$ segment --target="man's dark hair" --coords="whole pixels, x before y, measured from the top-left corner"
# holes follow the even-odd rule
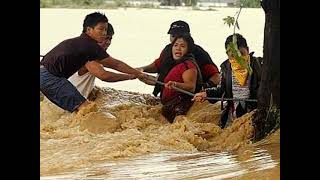
[[[107,35],[111,35],[110,36],[114,35],[114,30],[112,25],[110,24],[112,23],[108,23]]]
[[[105,16],[106,15],[99,12],[95,12],[87,15],[86,16],[83,23],[83,31],[81,32],[85,33],[88,26],[89,27],[94,28],[97,24],[102,22],[103,23],[108,23],[108,18]]]
[[[241,34],[236,33],[235,35],[236,35],[237,40],[237,44],[238,48],[241,47],[243,47],[248,48],[246,40]],[[233,35],[229,35],[231,36],[228,36],[225,42],[225,49],[227,49],[229,43],[233,41]]]
[[[175,43],[177,39],[181,38],[185,40],[186,41],[188,46],[188,50],[187,53],[191,53],[192,52],[195,45],[194,46],[194,41],[190,34],[182,34],[175,36],[175,37],[172,43],[173,46],[174,44]]]

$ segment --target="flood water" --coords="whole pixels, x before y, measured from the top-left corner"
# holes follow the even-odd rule
[[[174,123],[170,124],[161,118],[159,100],[150,95],[153,88],[136,80],[114,83],[96,82],[97,86],[101,87],[94,105],[85,109],[85,114],[68,113],[55,106],[45,98],[40,103],[40,179],[271,179],[280,179],[280,129],[258,143],[251,143],[253,131],[250,113],[238,119],[229,128],[221,129],[217,126],[220,116],[220,103],[212,104],[207,102],[201,103],[195,103],[186,116],[177,117]],[[232,29],[223,24],[222,18],[234,15],[237,9],[229,8],[219,8],[215,11],[208,11],[133,9],[98,10],[105,13],[114,27],[115,33],[112,43],[108,51],[111,56],[122,60],[135,68],[150,63],[159,56],[161,50],[169,41],[169,37],[166,33],[171,22],[180,19],[188,22],[195,42],[207,50],[218,66],[225,60],[224,41],[227,36],[232,33]],[[40,54],[44,54],[58,43],[67,38],[78,36],[81,32],[83,19],[85,15],[97,10],[59,9],[40,9]],[[246,37],[251,51],[255,51],[258,56],[262,56],[264,20],[264,14],[262,9],[243,9],[239,21],[241,28],[239,32]]]
[[[40,103],[40,171],[41,179],[222,179],[226,178],[255,179],[279,179],[280,167],[280,129],[267,138],[253,145],[250,141],[253,135],[252,118],[250,113],[245,115],[238,119],[229,127],[223,130],[217,125],[220,117],[220,103],[212,104],[207,102],[194,104],[186,116],[180,116],[171,124],[161,118],[160,111],[161,106],[155,98],[147,94],[140,94],[107,88],[103,88],[98,95],[95,106],[87,107],[85,115],[65,112],[51,103],[45,98]]]

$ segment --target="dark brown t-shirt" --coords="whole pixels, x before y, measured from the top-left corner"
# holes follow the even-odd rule
[[[96,60],[101,60],[110,56],[98,45],[96,41],[83,32],[79,37],[74,38],[65,40],[59,44],[46,54],[39,64],[43,65],[51,73],[56,76],[68,78],[76,72],[89,61]]]

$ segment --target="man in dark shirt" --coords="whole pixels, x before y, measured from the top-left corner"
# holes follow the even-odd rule
[[[67,110],[70,112],[81,109],[90,103],[79,92],[67,79],[82,67],[84,67],[92,74],[100,79],[107,81],[115,81],[133,79],[137,78],[141,79],[145,78],[144,74],[122,62],[111,57],[97,44],[100,43],[106,38],[108,25],[108,20],[106,16],[98,12],[95,12],[87,15],[84,20],[82,34],[78,37],[77,37],[63,41],[46,54],[40,63],[40,91],[51,101],[63,109]],[[122,74],[105,71],[101,63],[102,61],[110,67],[126,74]]]
[[[219,71],[217,67],[213,62],[210,56],[203,48],[198,45],[195,44],[192,53],[194,55],[196,62],[198,65],[200,69],[203,81],[206,87],[210,87],[218,85],[220,81]],[[166,46],[162,51],[159,58],[154,61],[154,62],[144,67],[136,68],[144,72],[153,73],[159,73],[159,69],[161,65],[167,57],[172,55],[171,51],[172,49],[172,44],[171,44],[176,36],[183,34],[189,34],[190,36],[190,29],[188,24],[184,21],[179,20],[172,23],[168,32],[169,35],[170,33],[170,41],[171,43]]]

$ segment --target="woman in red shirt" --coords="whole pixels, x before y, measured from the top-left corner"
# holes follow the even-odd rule
[[[185,115],[192,105],[194,103],[191,101],[192,97],[181,93],[176,91],[172,88],[173,86],[193,93],[199,90],[199,86],[196,84],[200,84],[198,75],[200,74],[198,66],[195,61],[193,54],[191,53],[194,46],[194,41],[190,35],[181,35],[174,38],[172,49],[171,54],[172,55],[168,55],[161,64],[159,68],[160,72],[159,73],[158,81],[161,81],[165,83],[165,86],[160,87],[160,92],[161,102],[163,105],[161,113],[168,121],[172,123],[175,117],[179,115]]]

